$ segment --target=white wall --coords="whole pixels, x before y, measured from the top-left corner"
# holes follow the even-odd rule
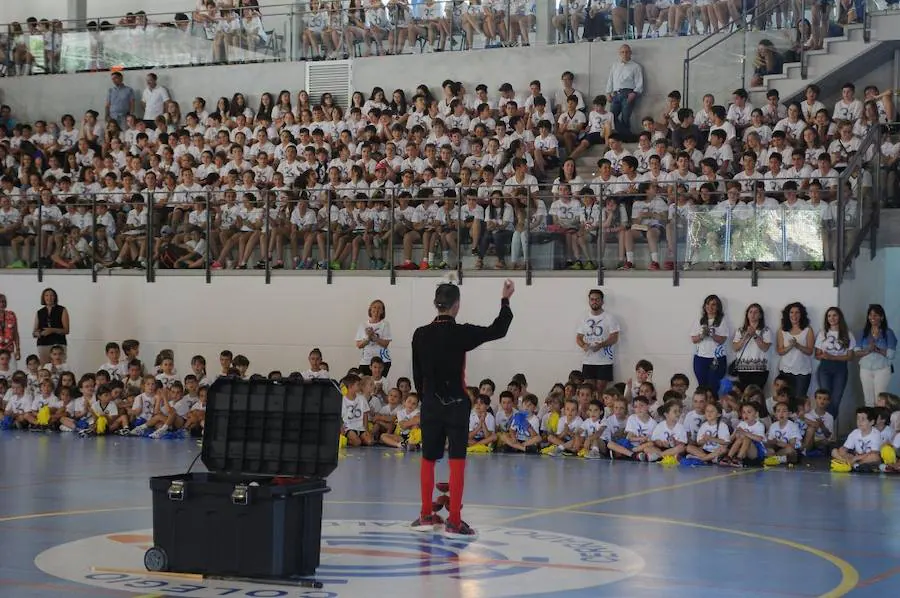
[[[43,287],[53,287],[71,314],[70,365],[82,372],[104,363],[104,342],[134,337],[142,341],[142,359],[150,361],[163,347],[175,350],[178,372],[188,372],[191,355],[203,354],[213,369],[219,351],[226,348],[247,354],[255,371],[305,369],[308,350],[318,345],[337,376],[359,361],[353,344],[354,335],[372,299],[384,300],[395,340],[391,347],[396,365],[391,377],[410,374],[410,338],[415,328],[433,319],[432,294],[439,279],[430,277],[400,278],[393,287],[385,277],[337,275],[329,286],[322,277],[290,276],[274,277],[270,286],[257,276],[218,276],[208,286],[200,276],[158,276],[156,283],[148,284],[140,276],[104,276],[94,285],[87,276],[48,275],[41,284],[33,274],[0,274],[0,290],[7,295],[9,307],[17,312],[26,338]],[[655,366],[655,380],[664,385],[675,371],[692,376],[689,331],[705,296],[714,291],[722,297],[731,325],[740,325],[746,305],[755,301],[763,305],[771,325],[776,325],[784,304],[799,300],[808,306],[813,322],[821,321],[825,308],[836,303],[836,291],[828,277],[763,279],[754,289],[747,278],[683,278],[679,287],[673,287],[668,277],[611,277],[605,289],[608,310],[619,318],[623,330],[616,379],[628,378],[637,359],[648,358]],[[535,278],[532,287],[517,277],[517,291],[512,302],[515,319],[508,338],[481,349],[468,362],[468,381],[475,384],[488,375],[501,385],[517,372],[526,373],[532,391],[544,394],[555,381],[564,380],[570,370],[580,368],[580,354],[575,345],[575,330],[587,312],[587,293],[594,286],[589,278]],[[460,320],[488,324],[497,313],[502,278],[468,278],[463,282]],[[34,350],[30,337],[25,339],[24,355]]]
[[[453,52],[354,60],[352,70],[353,86],[367,95],[375,85],[385,88],[389,93],[397,87],[410,91],[423,81],[438,92],[441,82],[448,77],[462,81],[472,94],[477,83],[488,84],[491,97],[497,97],[500,84],[510,82],[520,95],[528,92],[528,85],[532,79],[541,79],[546,93],[552,96],[560,85],[560,75],[567,69],[576,74],[576,85],[590,100],[595,94],[604,93],[610,66],[617,59],[618,43],[593,43],[464,52]],[[244,92],[252,106],[258,105],[259,95],[266,90],[275,93],[286,88],[295,94],[304,86],[306,65],[301,62],[163,69],[157,71],[161,84],[167,87],[185,111],[193,97],[200,95],[213,104],[218,96],[230,97],[236,92]],[[109,73],[81,73],[46,76],[5,78],[0,92],[2,101],[11,105],[18,120],[55,119],[68,112],[76,115],[92,107],[102,112],[109,84]],[[646,92],[634,113],[636,127],[641,116],[658,114],[668,93],[682,87],[682,59],[688,46],[697,40],[687,37],[662,40],[637,40],[630,42],[634,51],[634,59],[643,65]],[[124,82],[138,90],[143,89],[146,71],[126,71]]]

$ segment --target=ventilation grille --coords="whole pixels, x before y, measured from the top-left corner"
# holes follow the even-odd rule
[[[342,107],[348,107],[352,95],[351,84],[351,60],[339,60],[337,61],[308,62],[306,70],[306,89],[313,103],[317,103],[322,94],[331,93],[335,103]]]

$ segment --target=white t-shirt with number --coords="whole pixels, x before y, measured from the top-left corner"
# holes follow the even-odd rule
[[[369,405],[364,396],[360,394],[355,399],[343,398],[342,417],[346,430],[360,432],[364,432],[364,414],[369,413]]]
[[[862,455],[873,452],[879,451],[881,446],[881,433],[873,427],[868,434],[864,436],[858,428],[853,430],[847,438],[843,446],[846,450],[851,451],[857,455]]]
[[[727,444],[730,440],[730,433],[728,425],[724,420],[720,419],[715,425],[705,421],[700,427],[696,436],[698,442],[705,442],[702,446],[703,450],[707,452],[713,452],[721,446],[717,443],[703,440],[709,436],[716,438]]]
[[[635,413],[627,419],[625,427],[625,433],[641,437],[646,437],[650,438],[657,424],[657,423],[651,416],[646,421],[642,421]]]
[[[670,447],[674,447],[678,442],[687,444],[687,432],[683,425],[677,422],[674,426],[670,428],[667,422],[663,421],[659,425],[655,426],[651,435],[651,441],[656,442],[664,442]]]
[[[606,417],[602,422],[602,426],[605,428],[601,436],[601,439],[608,442],[614,438],[619,436],[623,429],[625,422],[621,420],[614,414]]]
[[[382,320],[376,323],[365,322],[359,326],[356,336],[357,341],[367,340],[369,336],[365,333],[367,328],[372,328],[376,336],[383,340],[392,340],[390,326],[387,320]],[[389,351],[387,347],[382,347],[376,343],[370,341],[362,350],[362,354],[360,360],[360,365],[369,366],[373,357],[378,356],[386,363],[390,363],[391,360]]]
[[[578,329],[577,334],[582,335],[586,343],[591,344],[605,342],[612,334],[620,332],[619,325],[615,317],[607,312],[603,312],[598,315],[589,314]],[[588,365],[613,365],[615,358],[615,345],[605,347],[598,351],[587,351],[583,358],[582,363]]]
[[[798,425],[791,420],[787,420],[783,426],[777,421],[772,424],[769,430],[767,438],[773,441],[784,442],[793,447],[799,447],[802,437]]]
[[[730,329],[724,317],[718,325],[713,325],[712,321],[708,321],[707,325],[710,333],[699,342],[696,346],[695,353],[698,357],[705,358],[724,358],[726,355],[726,344],[731,335]],[[698,336],[701,334],[702,326],[698,320],[694,322],[691,332],[691,336]],[[720,344],[715,341],[713,336],[725,337],[726,341]]]
[[[849,343],[845,344],[839,340],[839,332],[834,330],[823,330],[818,333],[815,343],[815,348],[831,356],[844,356],[851,352],[856,345],[856,341],[852,332],[847,331]]]

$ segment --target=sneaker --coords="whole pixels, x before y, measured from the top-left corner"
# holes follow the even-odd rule
[[[156,430],[150,435],[151,438],[156,439],[160,439],[168,432],[168,428],[164,425]]]
[[[621,264],[618,268],[618,270],[625,271],[629,271],[634,269],[634,265],[633,263],[629,261],[625,261],[625,262]]]
[[[770,467],[780,465],[781,463],[778,456],[769,456],[764,459],[764,465]]]
[[[442,525],[444,520],[439,516],[434,513],[423,516],[421,516],[411,523],[410,527],[415,531],[425,532],[434,531],[435,526]]]
[[[648,267],[648,270],[652,271],[656,271],[660,270],[660,266],[659,262],[651,261]]]
[[[449,522],[445,523],[444,528],[444,535],[449,538],[456,539],[469,539],[473,540],[477,538],[477,532],[466,523],[462,520],[457,524]]]
[[[589,451],[586,456],[587,459],[599,459],[600,457],[600,452],[598,447],[594,446]]]
[[[663,266],[664,270],[670,271],[674,270],[675,266],[674,261],[666,261]]]
[[[77,433],[80,438],[86,438],[92,435],[92,431],[88,429],[82,429],[77,432]]]
[[[584,264],[583,269],[586,270],[595,270],[597,269],[597,265],[592,261],[588,261]]]
[[[69,427],[64,425],[60,425],[59,430],[61,432],[69,432],[69,433],[74,431],[73,429]]]
[[[420,271],[424,271],[429,269],[429,265],[427,261],[423,260],[424,261],[421,261],[418,268]]]
[[[143,435],[144,431],[146,430],[147,426],[146,424],[141,424],[135,428],[130,430],[128,435],[135,436],[139,436]]]
[[[130,429],[127,427],[123,427],[115,432],[117,435],[122,436],[129,436],[130,434]]]

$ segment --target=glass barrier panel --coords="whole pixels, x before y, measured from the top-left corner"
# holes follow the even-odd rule
[[[733,252],[731,245],[732,235],[732,228],[736,223],[731,210],[727,210],[715,205],[692,205],[686,212],[686,231],[684,256],[682,261],[685,269],[720,269],[730,259]],[[737,223],[739,229],[743,228],[741,223]]]
[[[828,208],[817,207],[805,203],[794,208],[784,205],[783,210],[784,234],[785,240],[784,245],[785,253],[783,258],[785,263],[791,264],[792,269],[796,263],[803,269],[821,269],[825,264],[825,236],[823,215]]]

